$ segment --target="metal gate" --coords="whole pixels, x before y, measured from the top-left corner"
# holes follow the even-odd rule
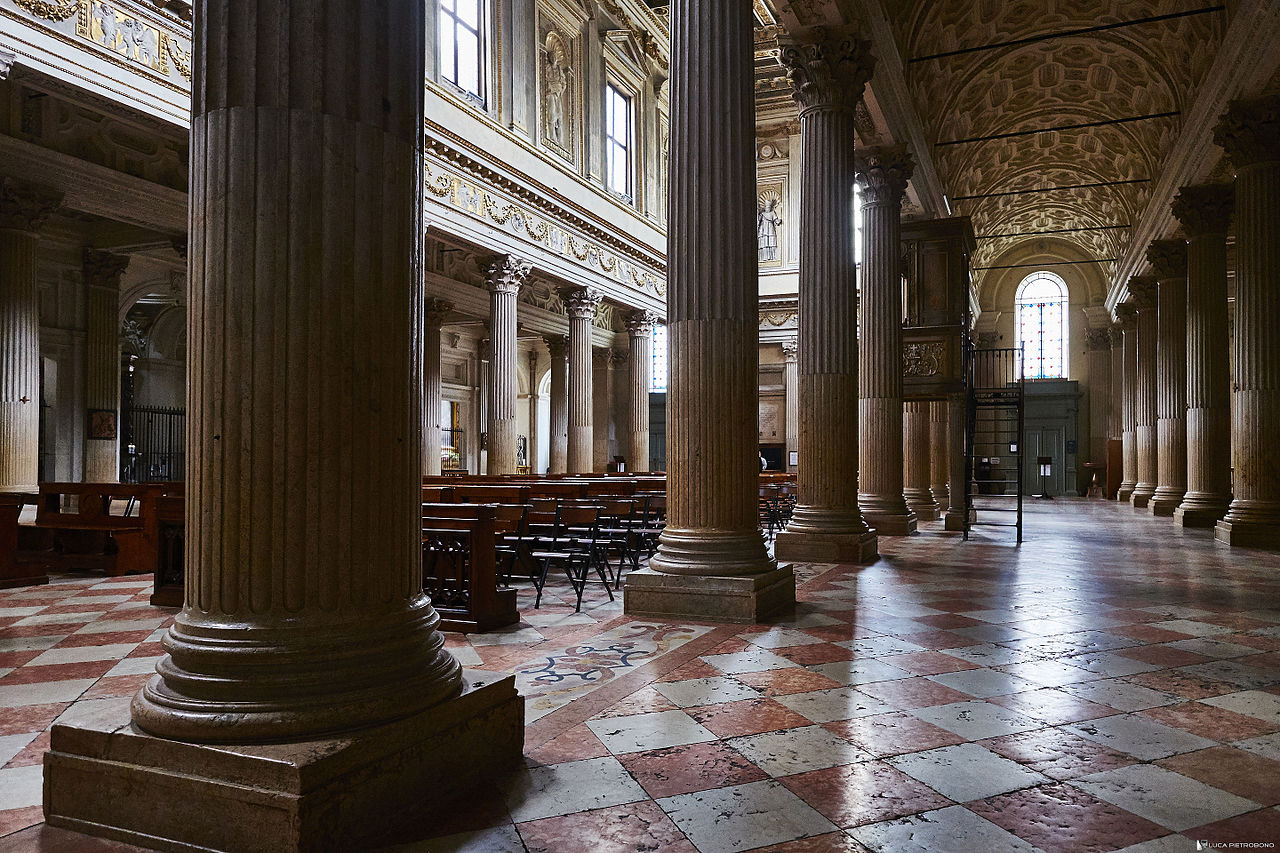
[[[131,483],[183,480],[185,475],[185,409],[176,408],[134,406],[125,410],[121,465],[122,481]]]

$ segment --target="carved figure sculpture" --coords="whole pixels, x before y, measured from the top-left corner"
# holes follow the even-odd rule
[[[780,260],[778,228],[784,223],[777,208],[778,200],[771,197],[765,200],[757,215],[757,230],[759,249],[759,261],[764,262]]]

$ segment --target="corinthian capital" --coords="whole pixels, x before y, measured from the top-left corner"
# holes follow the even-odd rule
[[[571,318],[594,320],[596,312],[603,300],[603,294],[592,288],[581,288],[570,294],[568,300],[568,313]]]
[[[28,183],[5,177],[0,180],[0,228],[32,232],[39,231],[53,212],[60,206],[63,196],[61,192],[45,187]]]
[[[454,310],[455,306],[452,302],[439,298],[427,297],[424,308],[424,317],[427,327],[438,328],[442,326],[450,313]]]
[[[784,42],[780,48],[779,59],[791,84],[793,96],[802,114],[808,110],[821,108],[853,111],[874,71],[875,59],[871,52],[871,42],[858,38],[854,34],[834,35],[818,27],[807,39]]]
[[[1128,288],[1132,301],[1139,312],[1155,310],[1157,306],[1158,280],[1155,276],[1132,276],[1128,283]]]
[[[1115,311],[1117,322],[1124,332],[1131,332],[1136,329],[1137,321],[1137,308],[1132,304],[1127,302],[1118,304]]]
[[[660,318],[655,313],[648,311],[637,311],[626,317],[625,324],[627,329],[631,336],[645,337],[651,334],[654,326],[659,322]]]
[[[856,179],[862,191],[863,204],[884,204],[897,205],[901,202],[914,167],[913,160],[904,144],[874,147],[856,152]]]
[[[795,338],[790,338],[783,341],[781,345],[784,361],[786,363],[795,363],[798,359],[798,340]]]
[[[1188,277],[1187,264],[1187,246],[1185,240],[1179,239],[1154,240],[1149,246],[1146,255],[1148,262],[1152,265],[1155,277],[1159,282]]]
[[[1262,97],[1231,102],[1215,130],[1214,141],[1223,148],[1236,168],[1264,162],[1274,162],[1280,159],[1280,95],[1271,95]]]
[[[87,286],[118,289],[121,277],[130,263],[130,256],[115,254],[86,247],[83,254],[82,277]]]
[[[543,337],[548,348],[549,354],[552,359],[563,359],[567,356],[568,348],[568,340],[566,336],[562,335],[551,335]]]
[[[497,255],[489,259],[485,265],[488,286],[491,292],[500,293],[518,294],[521,288],[525,283],[532,268],[531,262],[513,255]]]
[[[1234,207],[1234,185],[1224,183],[1181,187],[1170,208],[1188,237],[1194,237],[1227,233]]]

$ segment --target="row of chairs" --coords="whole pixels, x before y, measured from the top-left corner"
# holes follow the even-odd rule
[[[797,487],[792,483],[780,483],[782,484],[760,485],[759,490],[759,520],[760,526],[770,541],[774,539],[777,533],[783,529],[790,520],[797,498]]]

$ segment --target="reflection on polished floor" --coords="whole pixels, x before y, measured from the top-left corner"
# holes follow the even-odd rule
[[[443,822],[400,830],[395,849],[415,851],[546,851],[552,853],[635,851],[1112,851],[1178,853],[1195,849],[1193,842],[1280,842],[1280,555],[1216,546],[1206,531],[1186,531],[1114,503],[1061,500],[1030,507],[1027,543],[1019,549],[995,537],[965,543],[932,527],[909,539],[881,539],[882,558],[870,567],[803,566],[796,617],[772,625],[661,624],[630,619],[598,590],[580,615],[563,599],[525,613],[518,630],[449,640],[464,666],[514,672],[528,701],[527,769],[494,783]],[[159,632],[174,613],[147,606],[145,580],[66,578],[0,597],[0,850],[132,850],[44,828],[40,810],[40,762],[51,723],[129,699],[160,655]]]

